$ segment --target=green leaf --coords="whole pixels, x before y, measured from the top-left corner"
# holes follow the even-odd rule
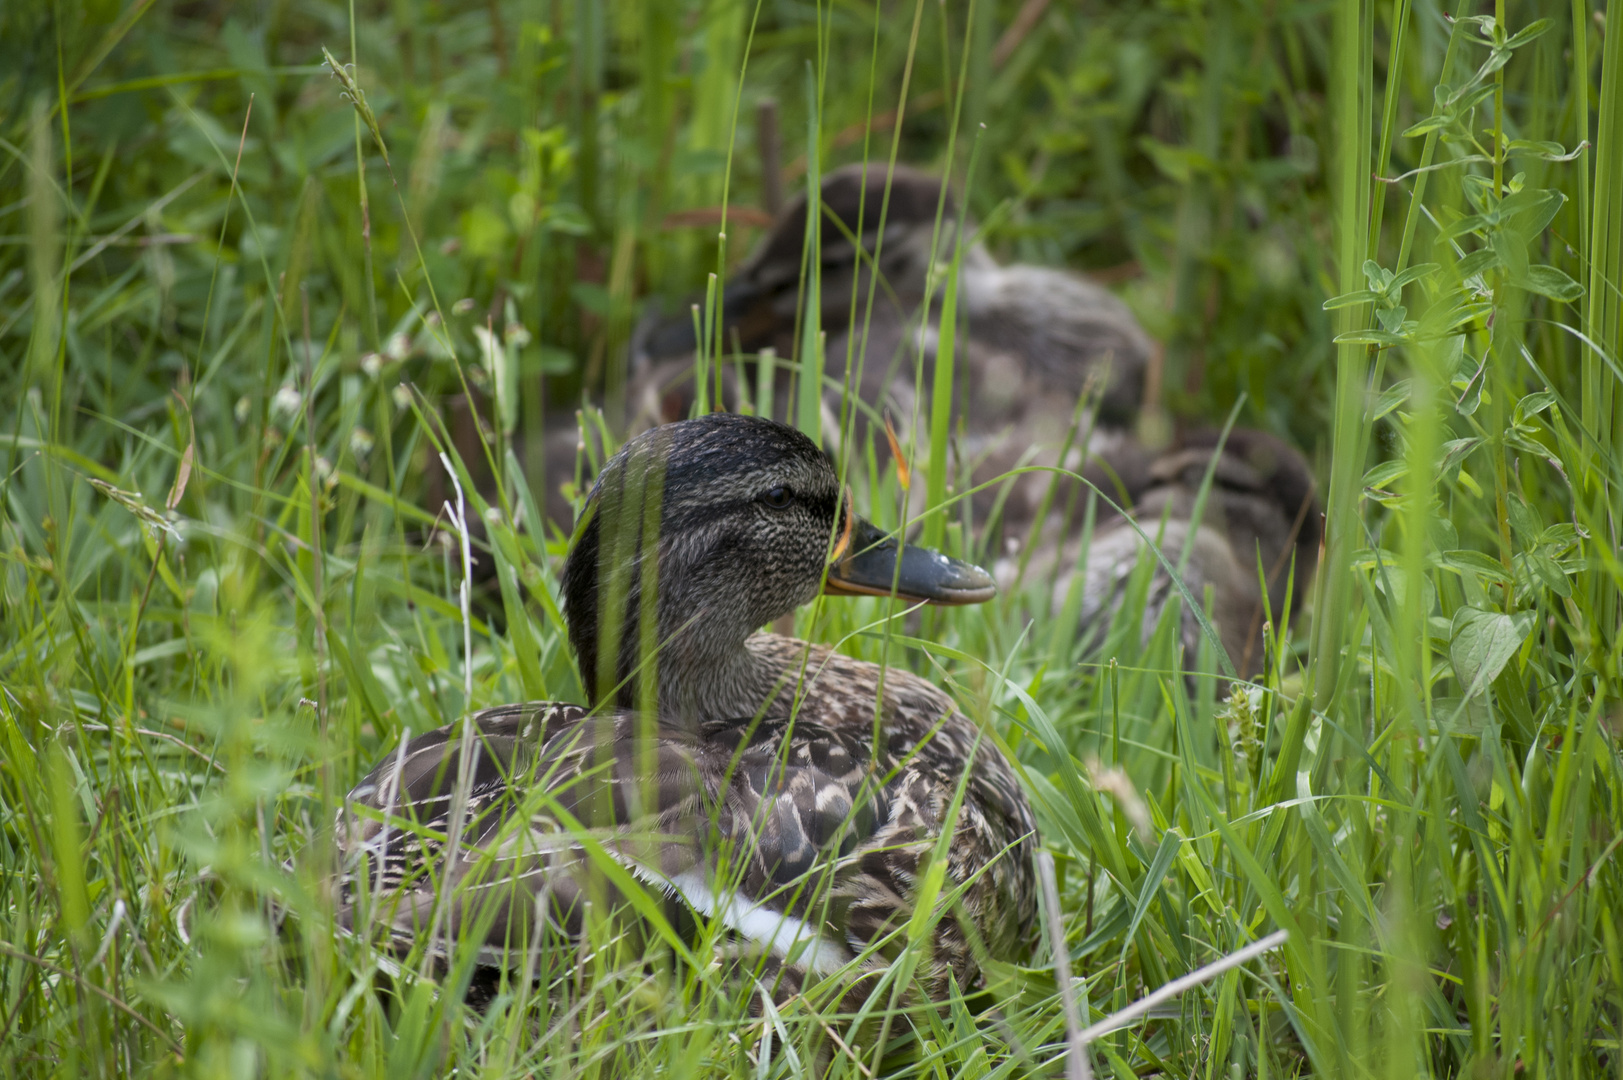
[[[1497,560],[1482,552],[1468,549],[1445,551],[1440,557],[1441,565],[1462,573],[1468,572],[1486,577],[1492,581],[1506,584],[1513,580],[1510,572]]]
[[[1565,573],[1557,562],[1547,554],[1539,550],[1532,550],[1523,554],[1524,565],[1534,579],[1559,596],[1568,599],[1571,595],[1571,588]]]
[[[1534,40],[1550,30],[1554,25],[1553,20],[1546,18],[1541,18],[1528,25],[1509,38],[1504,44],[1505,49],[1516,49]]]
[[[1207,173],[1213,171],[1213,162],[1209,157],[1196,151],[1162,142],[1148,136],[1139,138],[1139,146],[1151,159],[1156,168],[1169,179],[1181,184],[1189,182],[1196,174]]]
[[[1390,289],[1400,289],[1410,283],[1430,274],[1439,269],[1439,263],[1423,263],[1411,267],[1398,274],[1391,283]]]
[[[1334,339],[1335,344],[1353,344],[1376,345],[1383,347],[1389,347],[1404,344],[1406,339],[1396,334],[1373,329],[1351,331],[1338,335]]]
[[[1565,196],[1559,192],[1546,189],[1529,189],[1509,198],[1502,210],[1506,219],[1511,220],[1516,230],[1524,237],[1530,240],[1541,234],[1549,225],[1566,201]],[[1526,205],[1510,205],[1530,192],[1532,197],[1526,200]]]
[[[1499,261],[1497,254],[1489,247],[1484,247],[1468,254],[1458,262],[1456,269],[1462,279],[1481,273],[1498,265]]]
[[[1443,243],[1471,233],[1481,234],[1486,230],[1488,223],[1486,218],[1482,214],[1465,216],[1439,231],[1438,242]]]
[[[1454,311],[1450,313],[1444,329],[1448,331],[1454,331],[1465,325],[1487,316],[1492,312],[1493,304],[1486,302],[1476,302],[1462,305]]]
[[[1584,287],[1561,270],[1545,263],[1527,266],[1524,274],[1517,278],[1517,283],[1528,290],[1558,301],[1571,303],[1584,295]]]
[[[1573,151],[1568,152],[1560,142],[1515,139],[1508,142],[1506,150],[1510,153],[1525,156],[1529,156],[1549,161],[1560,162],[1572,161],[1579,157],[1589,145],[1587,140],[1581,141]]]
[[[1526,395],[1517,402],[1514,412],[1515,423],[1520,424],[1532,417],[1546,410],[1557,400],[1557,396],[1553,391],[1545,390]]]
[[[1416,123],[1401,133],[1403,138],[1416,137],[1427,134],[1440,129],[1453,122],[1453,115],[1446,113],[1434,114]]]
[[[1359,290],[1337,296],[1325,301],[1322,306],[1323,310],[1333,310],[1375,301],[1377,297],[1375,293],[1367,290]]]
[[[1534,627],[1535,616],[1530,612],[1519,612],[1515,616],[1468,606],[1457,610],[1453,619],[1450,646],[1450,657],[1464,697],[1469,698],[1477,694],[1497,677]]]
[[[1438,468],[1439,473],[1443,473],[1461,462],[1472,452],[1484,442],[1483,438],[1474,436],[1447,442],[1443,445],[1444,454]]]
[[[1479,408],[1485,381],[1480,372],[1468,381],[1456,403],[1456,409],[1462,416],[1472,416]]]
[[[1584,535],[1576,526],[1569,522],[1560,522],[1545,529],[1539,536],[1539,545],[1561,552],[1580,542]]]
[[[1381,267],[1373,260],[1366,260],[1362,266],[1362,270],[1369,285],[1370,290],[1378,295],[1384,295],[1388,290],[1394,276],[1391,272]]]
[[[1521,280],[1528,272],[1528,245],[1526,239],[1515,230],[1500,228],[1493,231],[1490,238],[1493,247],[1512,280]]]
[[[1473,108],[1492,94],[1494,89],[1492,84],[1482,85],[1476,85],[1473,79],[1473,88],[1464,93],[1452,104],[1458,112],[1463,113]],[[1479,72],[1477,77],[1479,78],[1485,73]],[[1490,70],[1485,74],[1491,74]]]
[[[1509,62],[1511,55],[1508,50],[1501,48],[1495,48],[1479,68],[1476,74],[1476,78],[1481,79],[1493,74],[1501,69]],[[1488,87],[1490,94],[1493,88]],[[1487,93],[1481,96],[1486,97]]]
[[[1401,335],[1408,309],[1402,306],[1388,309],[1378,309],[1375,313],[1378,322],[1382,329],[1390,333]]]
[[[1408,401],[1412,390],[1410,380],[1402,380],[1383,392],[1371,408],[1368,419],[1371,422],[1381,419]]]
[[[1396,458],[1375,466],[1366,473],[1363,479],[1363,486],[1367,488],[1386,488],[1408,472],[1408,464],[1405,458]]]
[[[1543,523],[1521,497],[1514,492],[1508,492],[1506,499],[1507,516],[1518,540],[1525,546],[1534,544],[1543,527]]]
[[[1436,587],[1425,572],[1418,575],[1419,589],[1410,589],[1410,575],[1403,568],[1386,561],[1384,565],[1373,567],[1372,580],[1378,590],[1389,599],[1394,610],[1403,608],[1412,601],[1418,604],[1418,612],[1423,615],[1432,611],[1436,602]]]
[[[1445,338],[1437,348],[1436,361],[1441,371],[1458,372],[1465,362],[1464,348],[1465,344],[1465,336],[1456,334]],[[1469,370],[1474,372],[1475,364],[1471,363]]]

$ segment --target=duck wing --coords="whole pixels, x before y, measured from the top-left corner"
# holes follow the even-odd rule
[[[537,919],[570,936],[580,933],[587,902],[613,907],[626,899],[600,861],[606,857],[659,894],[672,926],[690,927],[696,917],[717,919],[757,950],[831,971],[850,960],[841,913],[849,906],[828,898],[854,869],[852,854],[873,838],[890,815],[887,796],[872,777],[864,753],[831,734],[809,728],[784,741],[772,725],[752,739],[749,724],[728,725],[730,732],[686,733],[623,710],[594,714],[575,704],[532,703],[490,709],[471,718],[469,796],[454,860],[448,843],[463,739],[457,724],[418,736],[379,763],[351,792],[340,820],[339,924],[354,931],[380,925],[400,952],[421,943],[440,956],[443,942],[426,940],[441,909],[450,940],[476,939],[483,963],[516,965],[540,928]]]

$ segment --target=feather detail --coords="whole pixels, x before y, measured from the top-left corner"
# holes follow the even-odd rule
[[[480,950],[484,963],[517,965],[538,911],[558,931],[578,933],[582,898],[593,888],[612,891],[594,877],[587,849],[565,823],[572,818],[636,879],[691,917],[717,920],[749,947],[823,976],[834,973],[909,920],[914,893],[965,768],[970,774],[949,852],[948,880],[963,893],[937,924],[932,957],[921,969],[932,995],[945,992],[949,971],[965,987],[979,980],[966,928],[996,957],[1019,956],[1030,948],[1036,908],[1030,865],[1036,825],[1010,768],[941,691],[904,671],[888,670],[879,725],[874,724],[879,669],[816,645],[758,634],[746,646],[783,672],[808,671],[803,690],[776,696],[760,720],[708,721],[695,733],[659,726],[625,709],[594,713],[574,704],[547,702],[497,707],[470,717],[475,746],[472,789],[457,866],[436,865],[444,857],[460,736],[455,724],[414,738],[355,785],[340,816],[339,920],[348,929],[360,931],[363,914],[400,946],[421,942],[438,895],[450,900],[452,938],[489,919]]]

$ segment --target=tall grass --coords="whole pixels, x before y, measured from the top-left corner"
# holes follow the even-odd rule
[[[1148,562],[1114,623],[1086,636],[1041,580],[988,606],[934,616],[926,639],[875,601],[824,603],[799,613],[799,633],[930,674],[1019,758],[1060,878],[1058,924],[1088,1023],[1218,956],[1284,928],[1288,944],[1091,1043],[1094,1069],[1115,1076],[1623,1076],[1618,670],[1623,319],[1623,37],[1583,0],[1453,12],[1427,1],[1091,6],[495,3],[467,11],[397,0],[356,7],[68,4],[0,8],[0,995],[0,1067],[8,1074],[795,1075],[827,1053],[834,1075],[1000,1076],[1057,1073],[1067,1028],[1049,954],[990,972],[990,990],[892,1025],[890,1047],[838,1045],[863,1033],[806,998],[756,1018],[746,992],[606,922],[578,947],[549,946],[480,1013],[460,1004],[467,966],[423,980],[373,943],[333,934],[321,879],[337,797],[400,739],[503,700],[581,697],[555,597],[561,534],[545,526],[540,434],[615,386],[640,297],[685,298],[750,248],[761,156],[746,118],[765,95],[779,102],[787,174],[802,178],[866,152],[970,175],[966,198],[998,254],[1104,271],[1167,346],[1161,406],[1193,423],[1241,413],[1317,454],[1329,520],[1321,575],[1299,628],[1270,626],[1267,672],[1253,684],[1218,683],[1213,656],[1180,656],[1172,621],[1140,640]],[[487,448],[498,497],[477,495],[474,460],[452,463],[487,531],[494,595],[465,622],[438,455],[469,391],[525,443]],[[932,501],[954,496],[952,427],[937,410],[910,454]],[[858,445],[847,468],[879,524],[899,524],[899,478]],[[958,507],[925,520],[933,539],[967,547]],[[357,65],[348,85],[320,66],[321,47]],[[588,483],[605,447],[594,435],[578,472]]]

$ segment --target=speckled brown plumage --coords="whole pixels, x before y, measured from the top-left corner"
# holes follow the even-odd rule
[[[596,670],[601,577],[606,492],[652,447],[661,448],[662,526],[658,543],[631,548],[659,555],[661,649],[653,685],[637,682],[646,670],[633,649],[607,677],[632,676],[597,712],[563,702],[509,705],[477,713],[466,823],[454,865],[443,866],[461,744],[455,727],[422,735],[386,758],[351,791],[341,830],[340,918],[347,926],[382,925],[402,948],[424,940],[441,901],[452,938],[478,935],[485,963],[517,965],[534,934],[536,911],[562,933],[578,932],[585,899],[614,903],[613,883],[594,870],[578,829],[663,899],[674,925],[715,917],[795,986],[808,970],[853,979],[883,966],[901,948],[925,867],[950,827],[941,913],[917,976],[929,996],[979,984],[981,958],[1020,959],[1032,946],[1037,914],[1031,864],[1036,825],[1018,779],[996,745],[929,682],[790,638],[751,632],[764,612],[801,603],[818,589],[827,545],[852,522],[827,460],[798,433],[766,421],[718,415],[631,443],[606,470],[565,572],[566,617],[584,670]],[[939,559],[943,588],[962,586],[971,568]],[[635,627],[639,591],[632,588],[623,625]],[[738,589],[703,575],[719,561]],[[656,684],[656,712],[634,707]],[[792,490],[795,506],[778,506],[783,488]],[[949,812],[962,782],[963,797],[954,819]]]

